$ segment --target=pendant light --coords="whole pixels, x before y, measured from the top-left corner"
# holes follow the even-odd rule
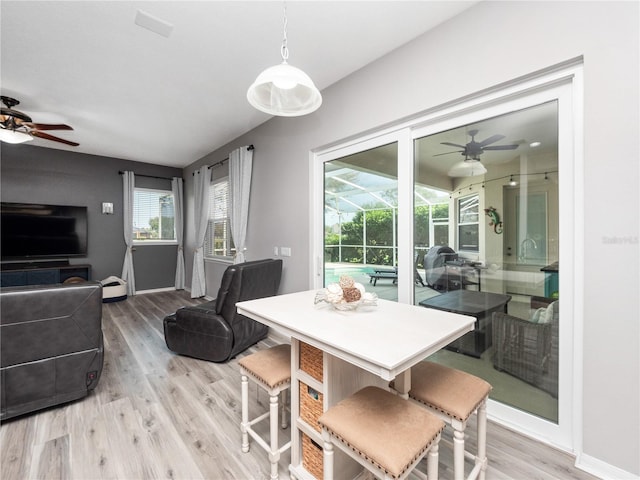
[[[287,44],[287,28],[286,5],[284,5],[284,32],[281,50],[282,63],[268,68],[258,75],[255,81],[249,88],[247,92],[247,99],[252,106],[259,110],[272,115],[290,117],[308,114],[318,109],[323,101],[320,93],[309,76],[301,70],[288,64],[287,62],[289,55]]]

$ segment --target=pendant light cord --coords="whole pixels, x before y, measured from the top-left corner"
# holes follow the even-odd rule
[[[289,53],[287,45],[287,23],[286,6],[286,2],[283,2],[283,38],[281,50],[281,55],[283,59],[283,63],[287,63],[289,57]]]

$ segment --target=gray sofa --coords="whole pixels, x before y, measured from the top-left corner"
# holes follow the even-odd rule
[[[84,397],[98,385],[103,365],[102,300],[102,286],[97,282],[85,282],[78,284],[64,284],[0,288],[0,358],[1,394],[0,421],[27,413]]]

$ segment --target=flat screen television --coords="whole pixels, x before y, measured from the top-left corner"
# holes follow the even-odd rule
[[[87,207],[78,206],[36,204],[2,202],[0,208],[1,232],[0,245],[1,257],[3,261],[14,260],[33,260],[54,258],[83,257],[87,256],[87,239],[88,235],[87,216]]]

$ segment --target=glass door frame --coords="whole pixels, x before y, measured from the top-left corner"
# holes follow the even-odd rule
[[[584,287],[583,282],[584,239],[582,235],[585,215],[584,206],[582,151],[583,137],[582,59],[578,58],[431,110],[376,132],[310,151],[311,172],[310,179],[310,241],[311,245],[310,284],[312,288],[321,288],[323,279],[324,211],[324,162],[336,159],[393,142],[398,142],[398,261],[400,265],[413,265],[413,217],[413,213],[414,175],[413,143],[416,139],[478,121],[554,100],[558,101],[559,216],[564,220],[559,225],[560,247],[559,255],[564,269],[559,281],[563,297],[563,319],[560,323],[560,348],[558,425],[499,402],[489,401],[488,412],[491,419],[510,428],[570,452],[582,452],[582,360],[583,356],[582,329]],[[404,268],[398,271],[398,302],[414,304],[413,270]]]

